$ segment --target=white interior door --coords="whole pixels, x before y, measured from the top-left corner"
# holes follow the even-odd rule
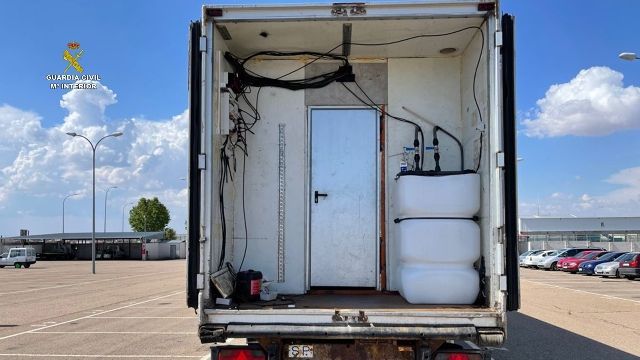
[[[311,286],[376,287],[377,245],[377,111],[369,109],[313,109],[310,113],[311,132],[310,243]]]

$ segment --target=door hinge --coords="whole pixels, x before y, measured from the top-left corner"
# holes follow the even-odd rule
[[[201,36],[200,39],[199,44],[199,48],[200,52],[207,52],[207,40],[206,36]]]
[[[200,290],[204,289],[204,274],[199,273],[196,277],[196,286],[198,290]]]
[[[499,287],[500,285],[500,291],[506,291],[508,290],[507,281],[507,276],[503,275],[501,275],[500,278],[500,282]]]
[[[495,36],[495,46],[497,47],[501,47],[503,44],[503,35],[501,31],[496,31]]]
[[[506,167],[505,166],[505,159],[504,152],[501,151],[496,153],[496,159],[497,167],[502,168]]]
[[[203,170],[207,169],[206,168],[206,154],[198,154],[198,169]]]

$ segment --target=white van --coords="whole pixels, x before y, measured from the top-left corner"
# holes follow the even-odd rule
[[[4,268],[6,266],[14,266],[15,268],[19,268],[23,267],[28,268],[33,264],[36,263],[36,254],[35,249],[31,248],[26,248],[11,248],[8,253],[4,253],[0,255],[0,268]]]

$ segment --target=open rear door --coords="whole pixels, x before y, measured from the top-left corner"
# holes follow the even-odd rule
[[[190,28],[189,65],[189,114],[190,118],[189,141],[189,178],[188,182],[189,190],[188,228],[187,261],[187,307],[198,308],[197,276],[199,268],[199,246],[200,210],[200,171],[198,167],[198,157],[200,153],[201,125],[200,109],[201,103],[201,92],[200,82],[202,69],[199,45],[201,34],[201,22],[193,22]]]
[[[502,18],[503,47],[501,47],[502,63],[503,114],[503,136],[505,159],[504,175],[505,213],[506,259],[507,289],[507,310],[512,311],[520,309],[518,250],[518,211],[517,188],[517,166],[515,108],[515,66],[514,31],[514,17],[506,13]]]

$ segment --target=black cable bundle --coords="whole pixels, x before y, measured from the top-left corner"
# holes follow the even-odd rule
[[[339,55],[306,51],[292,52],[266,51],[262,51],[253,54],[244,59],[238,58],[229,52],[225,52],[225,59],[232,65],[239,80],[244,86],[259,87],[263,87],[267,86],[283,88],[291,90],[298,90],[314,88],[322,88],[336,81],[348,78],[352,75],[352,69],[346,57]],[[315,57],[314,62],[320,59],[325,59],[341,61],[342,65],[337,70],[307,78],[290,80],[281,79],[311,64],[311,62],[286,74],[276,78],[265,77],[245,68],[246,62],[260,55],[278,57],[307,55]]]

